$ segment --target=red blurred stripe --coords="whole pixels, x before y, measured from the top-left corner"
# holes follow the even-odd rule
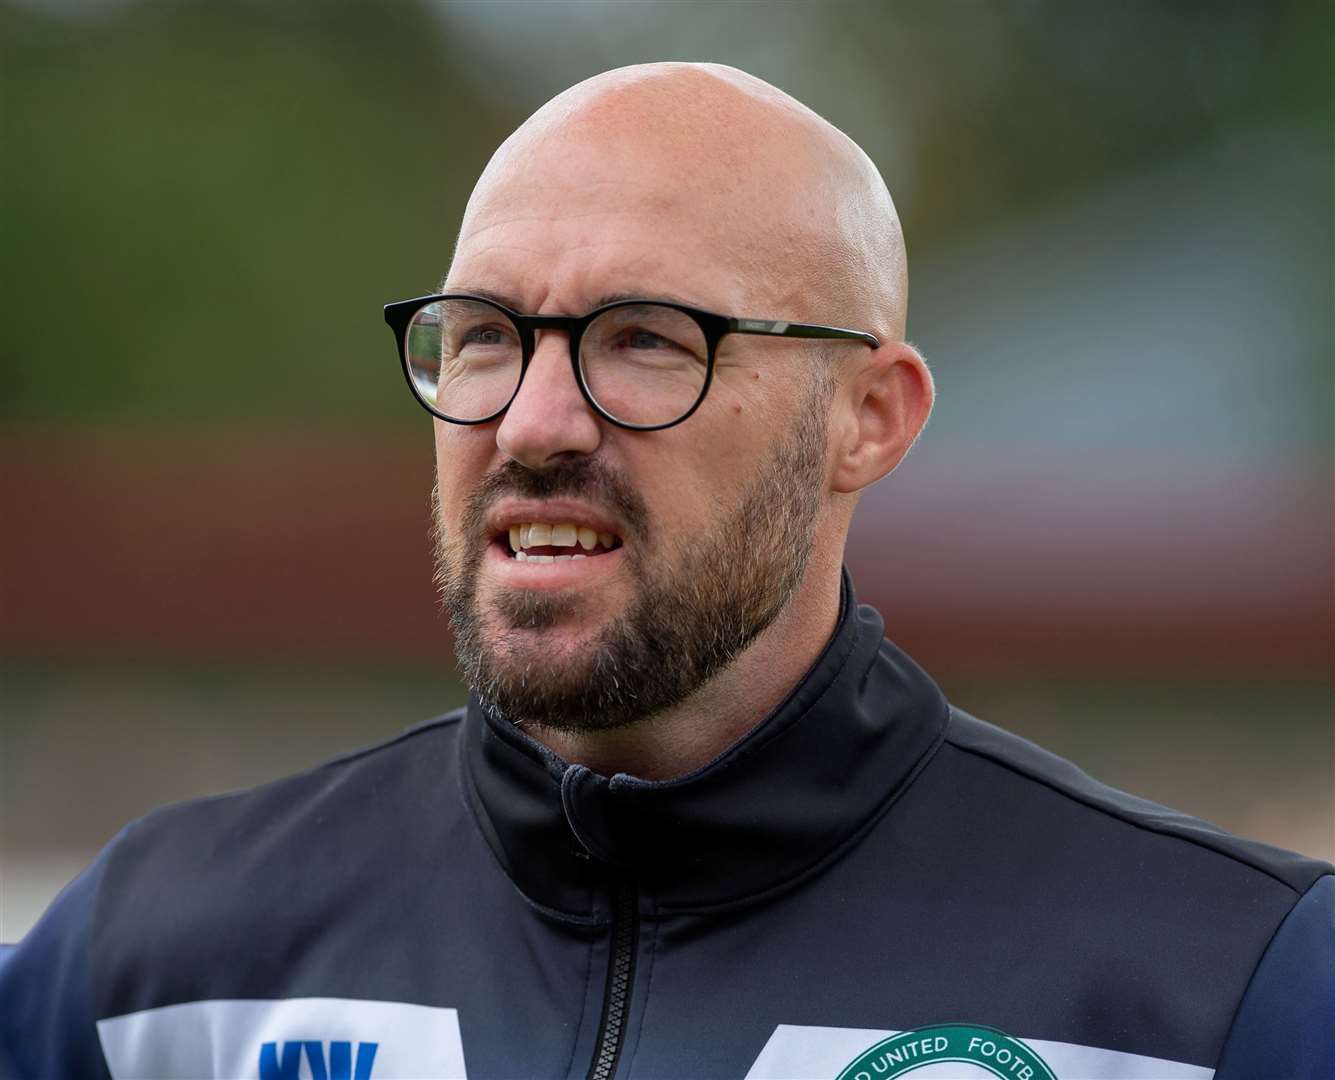
[[[0,648],[23,653],[284,656],[288,657],[430,655],[449,645],[434,607],[426,534],[432,451],[427,431],[419,443],[237,433],[146,435],[71,431],[26,431],[0,438],[0,496],[14,511],[4,539],[3,617],[0,621]]]
[[[8,520],[0,536],[0,649],[11,655],[44,656],[437,661],[448,656],[448,634],[435,606],[426,534],[432,450],[426,429],[418,439],[192,432],[141,434],[30,427],[0,436],[0,493]],[[1243,675],[1328,677],[1332,660],[1332,563],[1328,466],[1184,474],[1149,466],[1136,476],[1119,461],[1121,485],[1102,482],[1077,463],[1018,468],[1014,484],[982,477],[984,455],[952,463],[923,454],[864,498],[847,552],[861,595],[882,608],[892,636],[930,666]]]

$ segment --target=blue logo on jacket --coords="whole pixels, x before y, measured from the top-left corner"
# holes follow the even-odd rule
[[[295,1040],[283,1042],[280,1056],[278,1042],[262,1043],[259,1059],[259,1080],[299,1080],[301,1057],[304,1049],[312,1080],[370,1080],[378,1042],[358,1042],[354,1067],[352,1043],[348,1041],[333,1041],[328,1044],[328,1055],[326,1059],[324,1042]]]

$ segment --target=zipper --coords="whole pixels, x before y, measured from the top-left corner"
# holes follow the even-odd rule
[[[593,1059],[587,1075],[588,1080],[611,1080],[616,1071],[629,1011],[630,992],[633,980],[639,921],[635,882],[628,876],[617,875],[612,886],[613,920],[611,934],[612,940],[603,1010]]]

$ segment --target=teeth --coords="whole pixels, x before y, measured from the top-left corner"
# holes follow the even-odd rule
[[[542,563],[550,563],[562,561],[568,561],[588,558],[583,554],[553,556],[549,555],[531,555],[521,549],[514,554],[516,561]]]
[[[511,550],[517,558],[526,556],[525,562],[539,557],[527,553],[528,549],[539,546],[546,546],[591,551],[601,544],[604,549],[611,550],[616,542],[614,535],[606,532],[599,533],[589,527],[566,523],[555,524],[536,522],[511,525],[507,533]],[[563,556],[553,556],[545,558],[583,558],[582,553]]]

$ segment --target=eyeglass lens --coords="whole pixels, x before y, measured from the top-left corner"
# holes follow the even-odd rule
[[[689,412],[702,393],[708,369],[708,346],[704,333],[693,318],[673,308],[656,304],[629,304],[608,308],[588,325],[580,343],[579,368],[590,395],[607,414],[624,423],[648,426],[671,423]],[[425,402],[443,415],[459,421],[482,421],[496,415],[514,396],[522,371],[522,345],[518,329],[504,312],[480,300],[450,299],[428,303],[416,313],[407,330],[405,348],[412,385]]]

